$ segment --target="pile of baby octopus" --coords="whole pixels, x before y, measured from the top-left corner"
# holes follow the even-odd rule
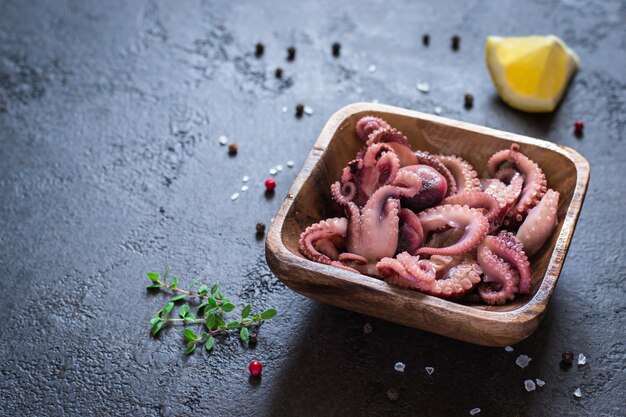
[[[483,302],[492,305],[505,303],[514,299],[517,293],[527,294],[531,287],[530,257],[536,253],[550,236],[557,223],[558,192],[548,189],[544,173],[538,165],[522,153],[518,144],[494,153],[487,162],[486,177],[479,179],[476,171],[468,162],[456,155],[434,155],[424,151],[413,150],[406,136],[380,118],[366,115],[356,123],[357,135],[366,145],[343,170],[340,180],[330,186],[333,199],[345,213],[345,217],[330,218],[310,226],[301,234],[299,245],[302,255],[313,261],[384,279],[389,284],[444,298],[467,302]]]

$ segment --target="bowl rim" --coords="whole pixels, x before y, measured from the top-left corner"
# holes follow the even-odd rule
[[[326,123],[272,222],[266,238],[266,256],[272,255],[281,263],[296,268],[324,274],[328,277],[366,287],[372,290],[395,293],[406,301],[418,302],[425,307],[444,309],[452,313],[475,318],[484,322],[526,324],[543,315],[557,282],[563,266],[586,193],[590,174],[590,163],[578,152],[566,146],[539,139],[408,109],[377,103],[357,102],[343,107],[334,113]],[[535,293],[527,302],[512,310],[500,311],[480,309],[411,290],[393,287],[381,280],[365,275],[360,275],[328,265],[320,264],[294,254],[284,244],[282,234],[285,220],[303,185],[333,139],[336,131],[352,115],[366,112],[391,113],[477,133],[496,137],[505,141],[532,145],[561,154],[574,164],[576,173],[576,181],[575,188],[558,237],[541,282]],[[274,271],[281,281],[280,274]]]

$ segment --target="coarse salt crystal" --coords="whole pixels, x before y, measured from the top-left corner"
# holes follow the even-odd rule
[[[503,349],[507,352],[512,352],[514,350],[513,347],[509,346],[507,346]]]
[[[585,365],[587,360],[586,356],[582,353],[580,353],[578,357],[578,362],[576,363],[580,366]]]
[[[372,64],[371,66],[370,64],[368,68],[369,72],[374,73],[376,70],[376,66]]]
[[[363,327],[363,332],[366,334],[370,334],[372,333],[373,329],[370,323],[365,323]]]
[[[281,172],[283,170],[283,166],[279,164],[280,165],[278,165],[274,168],[279,172]]]
[[[434,111],[437,115],[441,114],[443,110],[442,107],[438,106],[435,106]]]
[[[288,162],[287,160],[287,164],[286,162],[287,167],[291,168],[294,167],[295,164],[293,160],[289,160]]]
[[[399,372],[404,372],[405,368],[405,364],[401,362],[397,362],[394,366],[394,369]]]
[[[473,416],[481,412],[481,409],[479,408],[474,408],[470,410],[469,414]]]
[[[532,359],[526,355],[521,354],[516,360],[516,364],[521,368],[524,368],[528,366],[528,365]]]
[[[225,145],[228,143],[228,140],[226,136],[222,135],[218,137],[218,140],[220,145],[224,146]]]
[[[416,84],[416,88],[420,91],[424,93],[430,92],[429,91],[429,84],[425,82],[419,82]]]
[[[307,106],[304,106],[304,110],[303,108],[304,113],[308,115],[312,115],[314,112],[314,111],[311,107]]]
[[[536,378],[536,385],[540,387],[543,387],[545,385],[545,381],[542,380],[538,378]]]
[[[283,113],[286,113],[288,111],[288,107],[287,106],[283,106],[282,109],[281,109]]]
[[[244,192],[248,190],[250,188],[246,185],[244,185],[241,187],[241,191],[245,191]]]
[[[277,174],[277,170],[275,168],[271,168],[269,171],[269,172],[271,175],[275,175]]]
[[[524,384],[526,391],[530,392],[535,390],[536,389],[536,385],[535,382],[529,379],[524,381]]]
[[[235,200],[239,197],[239,193],[235,193],[231,195],[230,198],[230,199],[234,201]]]
[[[242,180],[244,183],[249,181],[250,179],[250,177],[246,175],[242,178]]]
[[[428,374],[428,375],[432,375],[434,371],[434,368],[432,367],[425,367],[425,369]]]
[[[576,389],[573,393],[577,398],[581,398],[582,396],[582,392],[580,388],[576,388]]]

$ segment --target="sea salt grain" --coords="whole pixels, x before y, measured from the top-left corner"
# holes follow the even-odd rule
[[[273,176],[277,174],[277,170],[275,168],[271,168],[269,171],[270,175],[274,175]]]
[[[540,387],[543,387],[545,385],[545,381],[542,380],[538,378],[536,378],[536,385]]]
[[[242,178],[243,183],[244,182],[245,183],[249,181],[250,179],[250,177],[246,175]]]
[[[220,145],[224,146],[225,145],[228,143],[228,139],[224,135],[220,135],[218,139]]]
[[[469,414],[472,416],[473,416],[481,412],[481,409],[479,408],[474,408],[470,410]]]
[[[376,66],[372,64],[371,66],[370,64],[368,68],[369,72],[374,73],[376,70]]]
[[[524,383],[525,389],[529,392],[533,391],[536,389],[536,385],[534,381],[530,380],[525,380]]]
[[[291,168],[294,167],[295,164],[293,160],[289,160],[288,162],[287,160],[287,164],[286,162],[287,167]]]
[[[441,114],[443,110],[442,107],[438,106],[437,105],[434,109],[434,111],[437,115]]]
[[[239,197],[239,193],[235,193],[231,195],[230,198],[233,202],[235,200]]]
[[[405,368],[405,364],[401,362],[397,362],[394,367],[395,370],[399,372],[404,372]]]
[[[283,106],[282,109],[281,109],[283,113],[286,113],[288,111],[288,107],[287,106]]]
[[[425,82],[419,82],[416,84],[416,88],[421,92],[425,93],[429,92],[429,84]]]
[[[575,397],[580,398],[582,397],[582,393],[580,388],[577,388],[573,393]]]
[[[532,359],[526,355],[521,354],[516,360],[516,364],[521,368],[523,368],[527,367]]]
[[[312,115],[314,112],[314,111],[311,107],[307,106],[305,106],[303,112],[304,110],[304,113],[308,115]]]
[[[245,191],[244,192],[248,190],[250,188],[246,185],[244,185],[241,187],[241,191]]]
[[[434,368],[432,367],[425,367],[425,369],[428,374],[428,375],[432,375],[434,371]]]
[[[507,346],[503,349],[507,352],[512,352],[514,350],[511,346]]]
[[[578,357],[578,362],[576,363],[580,366],[585,365],[587,360],[586,356],[582,353],[580,353]]]
[[[281,172],[283,170],[283,166],[282,165],[278,165],[274,168],[279,172]]]

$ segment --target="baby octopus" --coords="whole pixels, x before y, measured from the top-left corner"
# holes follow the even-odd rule
[[[364,116],[355,124],[356,136],[364,146],[344,168],[338,181],[331,185],[331,196],[342,212],[338,217],[323,220],[308,227],[301,235],[299,245],[301,253],[312,261],[383,279],[387,284],[457,301],[467,302],[478,299],[489,305],[503,304],[515,299],[516,295],[528,293],[532,286],[530,259],[548,240],[557,224],[559,193],[548,188],[545,176],[540,167],[523,153],[518,143],[493,154],[486,165],[487,177],[480,178],[470,161],[455,155],[438,155],[412,148],[410,139],[378,116]]]

